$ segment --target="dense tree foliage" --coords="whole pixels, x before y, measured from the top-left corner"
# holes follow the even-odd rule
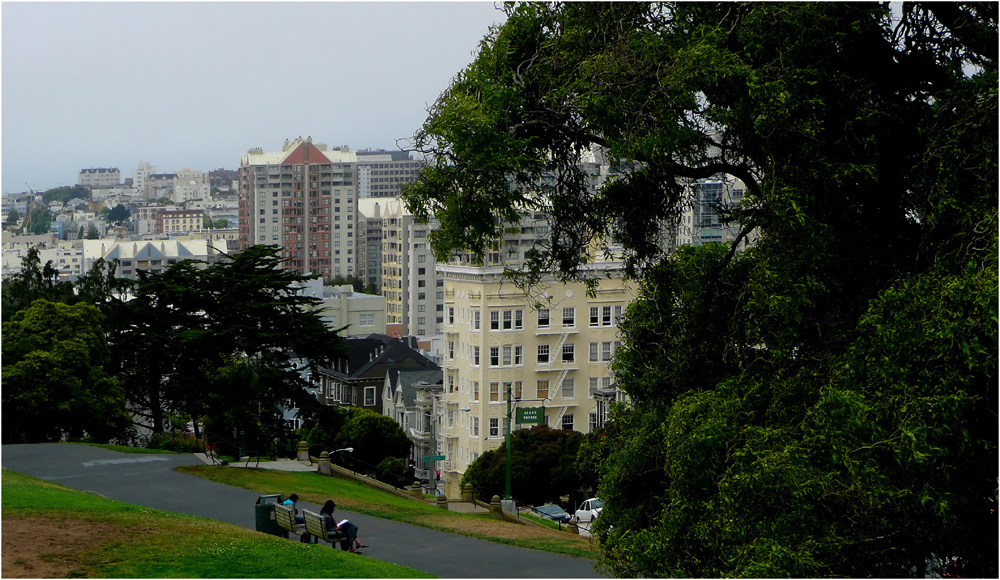
[[[132,291],[135,298],[123,304],[114,340],[115,351],[121,351],[120,370],[132,410],[155,431],[163,430],[166,412],[205,420],[217,436],[235,441],[240,431],[268,453],[272,441],[290,436],[280,408],[297,407],[308,415],[318,403],[305,390],[304,372],[326,364],[345,347],[342,339],[306,308],[317,300],[298,295],[294,288],[307,277],[281,268],[277,248],[256,246],[207,266],[191,261],[178,262],[160,274],[141,271]]]
[[[390,417],[362,408],[354,408],[349,411],[348,418],[335,439],[336,448],[346,448],[350,447],[354,449],[348,460],[356,462],[359,468],[374,473],[380,464],[387,458],[404,458],[409,456],[412,443],[398,423]]]
[[[123,205],[119,203],[113,208],[109,212],[107,216],[108,221],[115,224],[120,224],[128,220],[131,214],[129,210]]]
[[[38,247],[30,247],[22,259],[22,265],[20,271],[8,277],[2,284],[0,316],[4,322],[9,320],[18,312],[28,307],[35,300],[40,299],[71,304],[76,302],[72,283],[59,280],[59,273],[50,260],[43,265],[41,264]]]
[[[628,310],[615,373],[633,404],[617,417],[600,465],[600,495],[608,502],[597,526],[604,566],[620,576],[922,576],[928,567],[981,577],[997,575],[997,5],[948,3],[882,3],[570,3],[507,5],[508,21],[485,38],[477,58],[436,102],[415,143],[433,161],[405,196],[418,212],[434,213],[442,224],[433,239],[439,258],[464,247],[482,253],[526,207],[551,215],[550,241],[528,266],[537,273],[556,268],[566,277],[580,276],[580,250],[594,239],[615,239],[623,245],[629,273],[639,278],[640,296]],[[692,181],[704,178],[739,178],[747,188],[741,206],[720,212],[756,243],[741,254],[736,245],[683,249],[664,259],[671,226],[691,202]],[[599,146],[618,173],[595,195],[588,194],[589,178],[577,166],[581,152]]]
[[[48,233],[51,227],[52,217],[50,210],[46,207],[36,206],[30,209],[26,224],[27,228],[26,234],[39,235]]]
[[[12,319],[3,323],[3,340],[2,345],[3,443],[34,443],[60,440],[65,437],[103,442],[123,437],[132,423],[124,408],[124,393],[116,380],[109,372],[110,353],[101,329],[100,312],[88,304],[67,305],[40,299],[15,314]]]
[[[12,209],[8,213],[6,219],[5,224],[10,225],[15,225],[21,217],[17,209]]]
[[[576,431],[551,429],[545,425],[513,431],[511,438],[511,494],[516,501],[526,504],[538,505],[558,501],[561,496],[573,496],[576,500],[581,482],[576,466],[577,455],[583,438],[582,434]],[[495,495],[504,496],[506,480],[506,446],[502,445],[496,449],[484,453],[469,465],[462,478],[462,484],[471,483],[477,498],[487,502]]]
[[[88,188],[80,186],[63,186],[44,191],[41,195],[43,200],[46,204],[53,201],[57,201],[64,204],[73,199],[78,198],[87,200],[91,199],[91,192]]]

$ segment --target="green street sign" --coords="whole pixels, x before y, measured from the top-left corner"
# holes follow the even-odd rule
[[[516,422],[522,424],[540,424],[544,423],[544,407],[525,407],[516,409]]]
[[[424,461],[432,461],[445,460],[447,456],[443,455],[436,455],[432,456],[425,456],[423,457]]]

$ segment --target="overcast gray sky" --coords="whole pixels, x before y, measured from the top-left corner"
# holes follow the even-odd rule
[[[2,2],[2,189],[12,192],[74,184],[80,168],[117,166],[125,179],[141,160],[151,162],[159,171],[237,169],[241,155],[254,146],[278,151],[286,138],[312,136],[316,142],[360,148],[395,148],[396,140],[410,137],[426,118],[426,110],[460,70],[472,61],[474,51],[493,23],[503,23],[504,15],[490,2],[362,2],[84,3]]]

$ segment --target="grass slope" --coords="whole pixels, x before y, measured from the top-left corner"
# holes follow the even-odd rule
[[[421,578],[434,577],[417,570],[351,554],[322,545],[302,544],[208,519],[136,506],[73,490],[8,470],[2,470],[2,502],[4,535],[26,523],[36,532],[40,527],[57,531],[64,530],[86,530],[88,540],[78,551],[58,554],[67,577],[198,578]],[[42,561],[56,557],[32,545],[41,551],[35,554]],[[5,553],[4,576],[11,574],[7,558]],[[16,555],[11,560],[14,565],[24,561]]]
[[[431,504],[401,497],[346,478],[324,476],[314,472],[291,472],[263,469],[204,466],[184,466],[178,470],[222,483],[266,494],[284,494],[297,493],[301,499],[321,505],[326,499],[335,498],[339,508],[372,516],[465,535],[495,542],[566,555],[595,559],[598,554],[590,539],[569,533],[499,521],[485,515],[459,513],[442,510]]]

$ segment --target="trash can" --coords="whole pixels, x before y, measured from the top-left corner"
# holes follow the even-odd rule
[[[275,517],[275,505],[282,503],[284,500],[284,496],[280,494],[260,495],[255,506],[255,527],[256,531],[278,536],[287,537],[285,531],[277,525]]]

